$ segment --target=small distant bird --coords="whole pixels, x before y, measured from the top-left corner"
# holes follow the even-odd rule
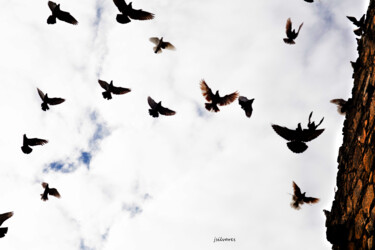
[[[49,16],[47,20],[47,23],[50,24],[55,24],[56,22],[56,18],[62,21],[64,21],[71,24],[76,25],[78,24],[78,21],[68,12],[67,12],[60,10],[60,4],[57,4],[51,1],[49,1],[48,4],[49,7],[52,12],[52,15]]]
[[[0,214],[0,226],[2,225],[4,221],[5,221],[11,217],[12,217],[14,213],[12,212],[8,212],[6,213]],[[6,227],[2,228],[0,228],[0,238],[3,238],[7,232],[8,230],[8,228]]]
[[[304,0],[304,1],[309,3],[313,3],[313,0]]]
[[[62,98],[49,98],[47,92],[45,95],[38,87],[37,89],[38,93],[43,102],[41,105],[43,111],[49,110],[49,108],[48,104],[53,105],[57,105],[62,103],[66,100]]]
[[[244,96],[241,96],[238,98],[239,102],[239,103],[242,109],[244,109],[247,117],[250,118],[252,114],[253,111],[252,104],[254,100],[255,99],[250,99],[250,100]]]
[[[301,23],[297,32],[296,33],[294,28],[292,31],[292,23],[290,18],[288,18],[286,24],[286,32],[287,38],[285,38],[283,39],[285,43],[290,44],[295,44],[294,38],[295,39],[296,39],[299,33],[301,28],[303,25],[303,23]]]
[[[272,127],[277,134],[283,138],[289,141],[287,145],[290,150],[295,153],[301,153],[305,151],[308,147],[306,143],[307,142],[312,140],[318,137],[324,130],[325,129],[317,129],[319,125],[323,122],[324,118],[321,120],[319,124],[315,125],[315,122],[311,122],[311,121],[312,111],[309,116],[308,129],[302,129],[301,124],[302,123],[298,123],[298,127],[294,130],[288,129],[288,128],[273,124]]]
[[[48,141],[48,140],[41,139],[37,138],[27,138],[26,135],[25,133],[23,136],[23,146],[21,148],[24,154],[30,154],[32,152],[32,148],[28,146],[32,146],[43,145],[49,142]]]
[[[150,97],[148,97],[148,103],[151,108],[149,111],[150,116],[151,116],[155,118],[159,116],[159,114],[167,116],[171,116],[176,114],[176,112],[167,108],[166,108],[161,105],[161,101],[157,103]]]
[[[333,99],[329,102],[337,105],[337,110],[339,114],[345,115],[345,114],[349,108],[349,102],[344,100],[345,99]]]
[[[43,188],[45,188],[44,192],[43,193],[42,195],[41,193],[41,198],[43,201],[47,201],[48,199],[48,195],[51,195],[56,197],[59,198],[61,197],[58,191],[56,190],[58,189],[53,188],[49,188],[49,184],[44,182],[42,184]]]
[[[137,10],[132,8],[132,3],[131,1],[128,5],[124,0],[113,0],[114,3],[122,14],[118,14],[116,17],[117,22],[124,24],[128,23],[132,20],[129,19],[140,20],[150,20],[154,18],[154,14],[144,11],[141,9]]]
[[[111,93],[118,95],[125,94],[131,91],[131,89],[127,88],[119,87],[115,87],[113,84],[113,83],[112,79],[109,85],[107,82],[100,80],[98,80],[99,83],[102,88],[106,90],[105,92],[102,92],[103,98],[108,100],[112,99],[112,97]]]
[[[168,42],[164,42],[162,36],[160,39],[156,37],[152,37],[148,39],[156,45],[153,49],[155,53],[161,53],[163,48],[164,49],[175,50],[175,48],[172,44]]]
[[[202,91],[202,93],[205,98],[209,103],[205,103],[205,107],[208,111],[212,111],[216,112],[220,111],[217,105],[218,105],[222,106],[227,105],[235,101],[239,95],[238,91],[231,94],[221,97],[218,90],[214,95],[213,93],[206,83],[205,80],[202,79],[200,83],[200,87]]]
[[[346,17],[354,24],[354,25],[358,27],[358,29],[354,30],[355,35],[360,36],[362,35],[364,26],[365,24],[365,13],[358,21],[355,17],[349,16]]]
[[[317,198],[311,197],[307,197],[305,196],[306,192],[302,193],[301,194],[301,190],[293,180],[293,185],[294,193],[292,198],[291,207],[298,210],[302,207],[299,207],[305,203],[314,204],[312,203],[316,203],[320,200]]]

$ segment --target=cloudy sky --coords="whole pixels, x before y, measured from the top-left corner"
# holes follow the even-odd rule
[[[155,19],[150,21],[136,21],[123,25],[116,22],[117,9],[111,0],[66,0],[59,2],[62,10],[69,11],[80,23],[76,26],[58,21],[55,25],[47,25],[46,20],[51,13],[46,1],[1,0],[0,19],[1,40],[0,61],[2,87],[0,102],[1,121],[0,213],[14,211],[14,216],[2,225],[9,227],[8,235],[0,240],[0,249],[80,249],[84,250],[151,249],[181,250],[204,249],[330,249],[331,245],[325,240],[325,218],[322,210],[331,208],[336,182],[338,148],[342,142],[341,132],[344,116],[340,116],[329,99],[350,97],[352,85],[352,69],[349,62],[357,59],[354,26],[346,19],[346,15],[360,17],[367,9],[368,1],[320,0],[310,4],[300,0],[233,1],[213,0],[184,0],[135,1],[132,6],[155,13]],[[315,122],[324,117],[322,136],[308,144],[309,148],[302,154],[294,154],[286,146],[286,142],[271,129],[272,124],[295,128],[300,121],[304,127],[312,110]],[[215,114],[205,110],[199,83],[203,78],[212,89],[226,95],[237,90],[242,95],[255,99],[253,116],[248,119],[236,101]],[[293,180],[309,195],[322,199],[314,206],[305,205],[298,211],[290,207]],[[131,88],[132,92],[122,96],[115,96],[110,101],[103,99],[97,79],[113,80],[115,85]],[[154,119],[148,115],[148,95],[177,112],[176,116]],[[30,137],[48,138],[49,143],[42,147],[35,147],[30,155],[23,154],[20,149],[24,132]],[[41,110],[37,87],[52,97],[63,97],[67,101],[45,112]],[[284,44],[286,19],[290,17],[295,27],[304,22],[295,46]],[[155,55],[148,39],[154,35],[174,44],[177,50]],[[41,182],[47,182],[60,191],[61,199],[51,198],[46,202],[40,201]],[[235,242],[213,242],[215,237],[235,238]]]

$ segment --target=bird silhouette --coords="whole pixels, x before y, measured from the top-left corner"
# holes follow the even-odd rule
[[[345,114],[349,108],[350,107],[350,103],[348,99],[348,101],[346,101],[343,99],[333,99],[329,102],[337,105],[337,110],[339,114],[345,115]]]
[[[239,99],[239,104],[244,111],[245,109],[245,113],[248,118],[250,118],[252,114],[253,111],[252,104],[254,100],[255,99],[250,99],[250,100],[244,96],[239,96],[238,101]]]
[[[45,190],[44,191],[42,195],[41,193],[41,200],[46,201],[48,200],[48,195],[51,195],[56,197],[59,198],[61,197],[58,191],[56,190],[58,189],[53,188],[49,188],[49,184],[44,182],[43,181],[42,185]]]
[[[354,25],[358,27],[359,28],[354,30],[355,35],[360,36],[363,34],[363,30],[365,25],[365,13],[358,21],[355,17],[349,16],[346,17],[354,24]]]
[[[49,16],[47,20],[47,23],[50,24],[55,24],[56,22],[56,18],[60,20],[77,26],[78,22],[69,12],[67,12],[60,10],[60,4],[57,4],[51,1],[49,1],[48,4],[49,7],[52,12],[52,15]]]
[[[297,210],[298,210],[302,207],[299,207],[305,203],[311,204],[316,203],[320,200],[317,198],[311,197],[307,197],[305,196],[306,192],[302,193],[301,190],[293,180],[293,185],[294,193],[292,197],[291,207]]]
[[[14,213],[12,212],[8,212],[6,213],[0,214],[0,226],[8,219],[13,216]],[[5,235],[8,231],[8,227],[2,227],[4,228],[0,228],[0,238],[4,237]]]
[[[116,17],[117,22],[124,24],[128,23],[132,20],[129,19],[140,20],[150,20],[154,18],[154,14],[144,11],[141,9],[137,10],[132,8],[132,3],[131,1],[128,5],[124,0],[113,0],[114,3],[118,9],[122,14],[118,14]]]
[[[148,103],[151,108],[149,111],[150,116],[151,116],[155,118],[159,116],[159,114],[167,116],[170,116],[175,115],[176,112],[167,108],[166,108],[161,105],[161,101],[157,103],[150,97],[148,97]]]
[[[163,49],[175,50],[175,48],[171,43],[163,41],[163,37],[160,38],[160,39],[156,37],[152,37],[148,39],[157,46],[153,47],[154,53],[156,53],[157,54],[162,52],[162,48]]]
[[[303,0],[306,2],[311,3],[315,2],[312,0]]]
[[[103,98],[108,100],[112,99],[112,97],[111,93],[118,95],[125,94],[131,91],[132,90],[128,88],[118,87],[117,87],[113,85],[113,81],[111,81],[109,85],[107,82],[100,80],[98,80],[99,83],[102,88],[106,90],[103,93],[102,91]]]
[[[43,102],[41,105],[43,111],[49,110],[49,108],[48,104],[53,105],[57,105],[62,103],[66,100],[62,98],[49,98],[47,92],[45,95],[38,87],[37,89],[38,93]]]
[[[311,122],[311,120],[312,112],[311,112],[309,117],[308,128],[306,129],[302,129],[301,124],[302,123],[298,123],[297,129],[293,130],[278,125],[272,124],[272,127],[277,134],[283,138],[289,141],[287,145],[290,150],[295,153],[301,153],[305,151],[308,147],[306,143],[304,143],[312,140],[318,137],[324,130],[325,129],[317,129],[319,125],[323,122],[324,118],[323,117],[319,124],[315,125],[315,122]]]
[[[217,105],[218,105],[222,106],[227,105],[235,101],[239,95],[238,91],[231,94],[221,97],[218,90],[214,95],[213,93],[206,83],[205,80],[202,79],[200,83],[200,87],[202,91],[202,93],[205,98],[209,103],[205,103],[205,107],[208,111],[212,111],[216,112],[220,111],[220,110]]]
[[[48,143],[48,140],[41,139],[37,138],[27,138],[26,134],[24,134],[23,137],[23,146],[21,148],[24,154],[30,154],[32,152],[32,148],[30,146],[44,145],[44,144]]]
[[[296,33],[294,28],[292,31],[292,23],[290,18],[288,18],[286,24],[286,32],[287,38],[285,38],[283,39],[285,43],[290,44],[295,44],[294,38],[295,39],[296,39],[299,33],[301,28],[303,25],[303,23],[301,23],[297,32]]]

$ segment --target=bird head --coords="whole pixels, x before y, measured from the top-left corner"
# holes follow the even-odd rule
[[[109,85],[112,86],[113,86],[113,81],[112,79]]]
[[[217,96],[219,96],[219,90],[217,90],[215,94]]]

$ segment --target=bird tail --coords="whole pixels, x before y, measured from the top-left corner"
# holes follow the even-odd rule
[[[283,39],[285,43],[290,44],[295,44],[294,40],[289,38],[285,38]]]
[[[48,104],[46,103],[42,103],[41,106],[43,111],[49,110]]]
[[[4,228],[0,228],[0,238],[4,237],[8,230],[8,228],[6,227]]]
[[[151,116],[155,118],[159,116],[158,112],[156,111],[158,110],[150,109],[149,108],[149,113]]]
[[[292,142],[288,142],[287,145],[290,150],[295,153],[301,153],[305,151],[308,147],[306,144],[306,143],[299,141],[290,141]]]
[[[30,154],[32,152],[32,148],[27,145],[22,146],[21,148],[23,152],[23,153],[28,154]]]
[[[47,193],[46,195],[43,194],[45,193],[39,195],[41,195],[41,200],[45,201],[49,200],[48,199]]]
[[[111,93],[109,92],[102,92],[103,98],[108,100],[112,99]]]
[[[210,103],[205,103],[205,107],[208,111],[212,111],[216,112],[220,111],[218,107],[217,106],[217,105]]]
[[[56,17],[52,15],[48,17],[47,22],[49,24],[55,24],[56,22]]]
[[[298,210],[302,207],[298,206],[300,205],[298,201],[294,201],[290,203],[290,206],[295,209]]]
[[[118,14],[116,17],[116,19],[119,23],[124,24],[129,23],[131,21],[128,16],[122,14]]]

